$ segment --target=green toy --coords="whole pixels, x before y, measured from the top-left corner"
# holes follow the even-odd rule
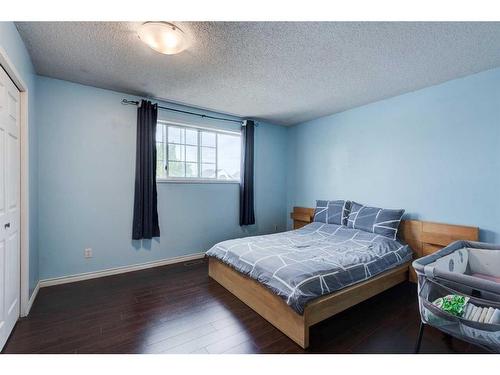
[[[461,317],[465,311],[465,307],[469,299],[470,298],[459,295],[448,295],[441,298],[436,299],[433,304],[449,314]]]

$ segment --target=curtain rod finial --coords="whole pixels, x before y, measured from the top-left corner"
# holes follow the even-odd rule
[[[137,101],[133,101],[125,99],[122,99],[121,103],[124,105],[130,105],[128,104],[137,105],[140,103]]]

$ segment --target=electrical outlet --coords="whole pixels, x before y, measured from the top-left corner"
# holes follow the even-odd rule
[[[91,258],[93,257],[92,250],[91,248],[86,248],[84,251],[84,257],[87,258]]]

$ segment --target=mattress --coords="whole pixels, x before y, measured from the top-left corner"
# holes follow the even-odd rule
[[[216,258],[267,287],[281,298],[298,313],[302,314],[307,303],[314,299],[368,279],[378,274],[412,260],[412,251],[406,244],[390,238],[356,229],[350,229],[344,226],[314,222],[299,229],[281,233],[236,239],[220,242],[207,251],[208,256]]]

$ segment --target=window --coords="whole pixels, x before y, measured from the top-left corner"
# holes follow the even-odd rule
[[[186,126],[159,121],[157,125],[156,141],[157,153],[157,179],[183,180],[232,181],[240,181],[240,165],[241,139],[239,133]]]

